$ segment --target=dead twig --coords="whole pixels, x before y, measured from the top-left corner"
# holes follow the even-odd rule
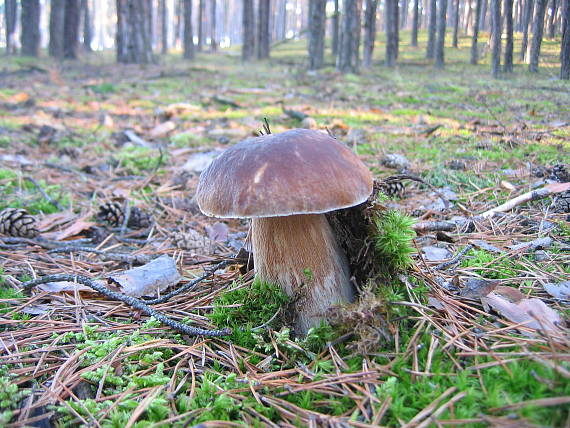
[[[110,252],[108,253],[94,248],[88,247],[68,246],[57,248],[53,249],[47,252],[52,254],[57,253],[86,252],[93,253],[99,256],[106,261],[114,261],[127,263],[132,264],[145,264],[151,261],[153,257],[146,255],[138,255]]]
[[[42,277],[22,284],[23,289],[28,290],[38,285],[53,282],[59,282],[66,281],[79,283],[89,287],[111,299],[122,302],[153,317],[163,324],[183,333],[194,336],[209,336],[216,337],[225,336],[231,334],[232,330],[228,328],[217,330],[211,330],[192,327],[173,320],[160,312],[150,307],[138,299],[110,290],[102,284],[97,282],[90,278],[81,275],[65,274],[57,274]]]
[[[468,251],[469,251],[473,248],[473,244],[469,244],[466,246],[458,253],[451,259],[445,262],[441,263],[434,267],[434,270],[441,270],[453,265],[459,263]]]
[[[64,210],[63,206],[56,200],[55,200],[49,196],[41,186],[34,178],[27,176],[23,177],[23,178],[33,184],[45,200],[56,208],[61,211]]]

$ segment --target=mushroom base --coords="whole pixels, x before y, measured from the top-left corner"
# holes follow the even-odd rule
[[[347,258],[338,244],[331,227],[323,214],[308,214],[279,217],[256,218],[252,219],[252,242],[256,274],[263,280],[277,284],[292,298],[292,303],[295,333],[305,335],[310,328],[316,326],[324,319],[326,310],[335,304],[352,302],[356,293],[350,279],[350,273]]]

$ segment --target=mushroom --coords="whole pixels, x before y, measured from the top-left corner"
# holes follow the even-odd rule
[[[325,311],[334,304],[352,302],[356,293],[350,279],[350,272],[347,258],[340,246],[324,213],[357,205],[366,201],[372,191],[372,176],[369,170],[347,146],[322,132],[303,129],[296,129],[281,133],[250,138],[236,144],[217,157],[201,175],[196,194],[197,203],[205,215],[226,218],[251,218],[251,239],[256,275],[262,280],[278,284],[292,300],[294,330],[297,334],[304,335],[324,318]]]

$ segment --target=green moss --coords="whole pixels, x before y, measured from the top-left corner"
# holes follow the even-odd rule
[[[375,243],[376,249],[382,261],[381,263],[387,272],[397,271],[408,267],[412,261],[411,255],[414,251],[411,242],[416,235],[412,228],[414,222],[413,219],[396,210],[389,210],[378,215],[374,220],[376,228]]]
[[[142,175],[146,171],[150,171],[158,167],[160,162],[164,161],[165,154],[161,155],[160,151],[146,147],[126,145],[116,154],[116,158],[119,162],[119,166],[123,167],[129,171],[132,175]]]

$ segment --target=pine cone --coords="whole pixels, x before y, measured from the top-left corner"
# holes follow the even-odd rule
[[[403,182],[399,180],[391,180],[389,176],[389,178],[379,183],[379,187],[382,192],[391,197],[396,196],[403,198],[405,194],[405,187]]]
[[[104,221],[115,227],[122,226],[125,218],[125,212],[121,203],[115,201],[113,202],[109,202],[101,205],[97,216],[100,221]],[[151,223],[151,217],[142,210],[136,207],[131,207],[127,227],[137,229],[149,227]]]
[[[0,234],[16,237],[21,237],[32,238],[38,235],[39,232],[35,226],[36,221],[25,209],[7,208],[0,212]]]
[[[556,164],[552,167],[551,172],[549,178],[558,182],[570,182],[570,166],[568,165],[560,164]]]
[[[211,240],[206,236],[202,235],[194,229],[190,229],[186,232],[178,232],[173,234],[172,238],[175,243],[176,247],[182,249],[191,251],[193,253],[206,253],[211,246]]]
[[[555,200],[554,211],[558,213],[570,213],[570,190],[567,190],[559,195]]]

